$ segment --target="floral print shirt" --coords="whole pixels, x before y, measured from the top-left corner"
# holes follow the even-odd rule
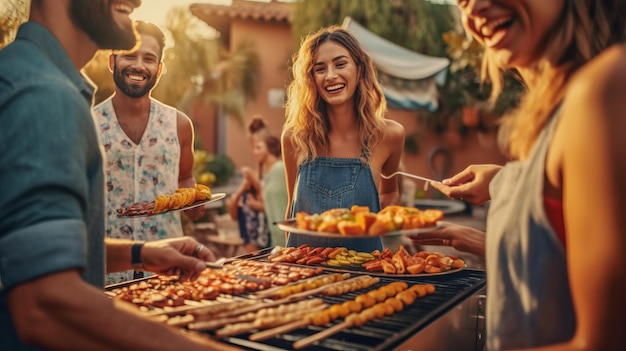
[[[180,147],[178,138],[176,109],[151,99],[150,111],[147,126],[139,143],[135,144],[126,134],[118,122],[111,98],[94,107],[94,115],[100,134],[100,141],[104,148],[105,160],[105,178],[106,214],[105,233],[107,237],[134,240],[149,241],[172,237],[179,237],[183,235],[180,212],[168,213],[150,217],[126,218],[118,218],[116,209],[141,201],[153,201],[156,195],[175,193],[178,187],[180,152]],[[106,283],[111,284],[133,279],[133,271],[108,274]]]

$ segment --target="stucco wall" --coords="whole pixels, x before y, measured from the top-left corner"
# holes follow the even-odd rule
[[[254,161],[246,135],[247,123],[253,115],[259,114],[264,117],[273,133],[279,137],[284,120],[284,108],[270,106],[268,94],[271,90],[284,91],[289,78],[289,70],[288,63],[292,52],[291,47],[292,40],[290,27],[287,23],[265,22],[260,22],[245,20],[237,20],[233,22],[231,37],[231,47],[235,47],[240,42],[253,38],[261,61],[261,78],[258,96],[253,100],[248,101],[246,107],[246,119],[243,126],[231,118],[228,122],[227,152],[238,166],[253,165]]]
[[[390,110],[388,116],[404,125],[407,135],[419,133],[417,154],[405,151],[403,157],[403,161],[406,171],[429,178],[448,177],[462,170],[470,164],[485,163],[503,164],[506,160],[496,145],[496,137],[495,132],[484,134],[472,129],[462,136],[446,133],[439,134],[420,124],[418,112],[410,111]],[[450,160],[448,171],[441,175],[445,165],[444,158],[446,150],[449,152]],[[436,191],[429,190],[425,193],[427,197],[437,198],[442,195]],[[418,189],[423,186],[423,182],[417,181]],[[430,161],[430,154],[433,154],[431,168]]]

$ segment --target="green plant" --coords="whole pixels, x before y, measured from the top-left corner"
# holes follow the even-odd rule
[[[503,90],[491,108],[491,112],[498,116],[502,116],[509,110],[515,107],[519,104],[521,97],[525,91],[525,87],[518,77],[512,72],[506,72],[504,76],[504,81]]]
[[[510,109],[517,106],[524,88],[513,72],[506,72],[504,76],[504,89],[492,105],[488,102],[491,92],[491,84],[480,80],[480,70],[484,50],[480,44],[470,36],[456,30],[443,33],[442,37],[447,46],[447,53],[451,61],[446,82],[440,89],[439,110],[432,112],[423,113],[422,117],[426,125],[438,133],[443,133],[450,123],[460,126],[462,135],[469,126],[464,123],[456,123],[463,118],[463,110],[469,107],[477,109],[481,119],[480,123],[472,124],[471,128],[475,126],[484,131],[494,129],[497,125],[496,121]]]
[[[226,155],[212,155],[203,150],[196,150],[194,157],[194,161],[193,174],[197,181],[210,186],[219,186],[227,183],[235,173],[235,163]]]
[[[485,101],[489,96],[490,90],[490,86],[484,85],[480,82],[479,72],[483,54],[483,48],[476,40],[454,30],[443,33],[442,37],[447,46],[447,52],[451,60],[449,71],[449,76],[444,91],[444,97],[451,99],[447,104],[450,109],[457,110],[468,105],[475,105]]]

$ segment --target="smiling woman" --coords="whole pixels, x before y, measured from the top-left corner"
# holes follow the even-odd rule
[[[555,0],[548,3],[540,0],[458,0],[465,29],[485,47],[485,67],[491,82],[502,82],[502,70],[515,68],[527,88],[519,107],[505,117],[499,131],[499,137],[512,160],[503,167],[491,165],[472,165],[449,179],[431,185],[449,196],[462,197],[474,196],[491,200],[487,217],[487,235],[468,227],[449,225],[413,241],[448,239],[453,247],[485,254],[487,277],[486,323],[487,349],[572,350],[624,349],[626,345],[620,328],[626,309],[621,292],[626,289],[626,264],[624,253],[626,226],[623,215],[626,204],[626,187],[623,182],[626,172],[626,141],[623,137],[626,88],[626,3],[622,0]],[[583,263],[586,257],[607,257],[602,270],[596,270]],[[590,178],[596,180],[593,188],[586,187]],[[494,95],[502,90],[495,86]]]
[[[287,116],[282,139],[282,153],[287,177],[288,193],[288,218],[295,217],[297,212],[320,213],[335,208],[350,208],[355,205],[368,207],[373,213],[399,200],[398,182],[394,180],[381,179],[380,173],[390,174],[398,170],[404,143],[405,133],[402,125],[385,117],[386,103],[371,57],[366,53],[352,33],[338,26],[332,26],[321,30],[307,37],[294,57],[293,71],[294,79],[288,88]],[[343,239],[329,238],[314,238],[301,234],[289,233],[287,246],[306,244],[313,246],[343,246],[359,251],[370,251],[383,248],[380,238]]]

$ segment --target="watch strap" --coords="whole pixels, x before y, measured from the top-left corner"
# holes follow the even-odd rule
[[[132,244],[131,249],[131,264],[134,270],[137,271],[144,271],[144,267],[141,258],[141,253],[144,243],[145,242],[136,242]]]

